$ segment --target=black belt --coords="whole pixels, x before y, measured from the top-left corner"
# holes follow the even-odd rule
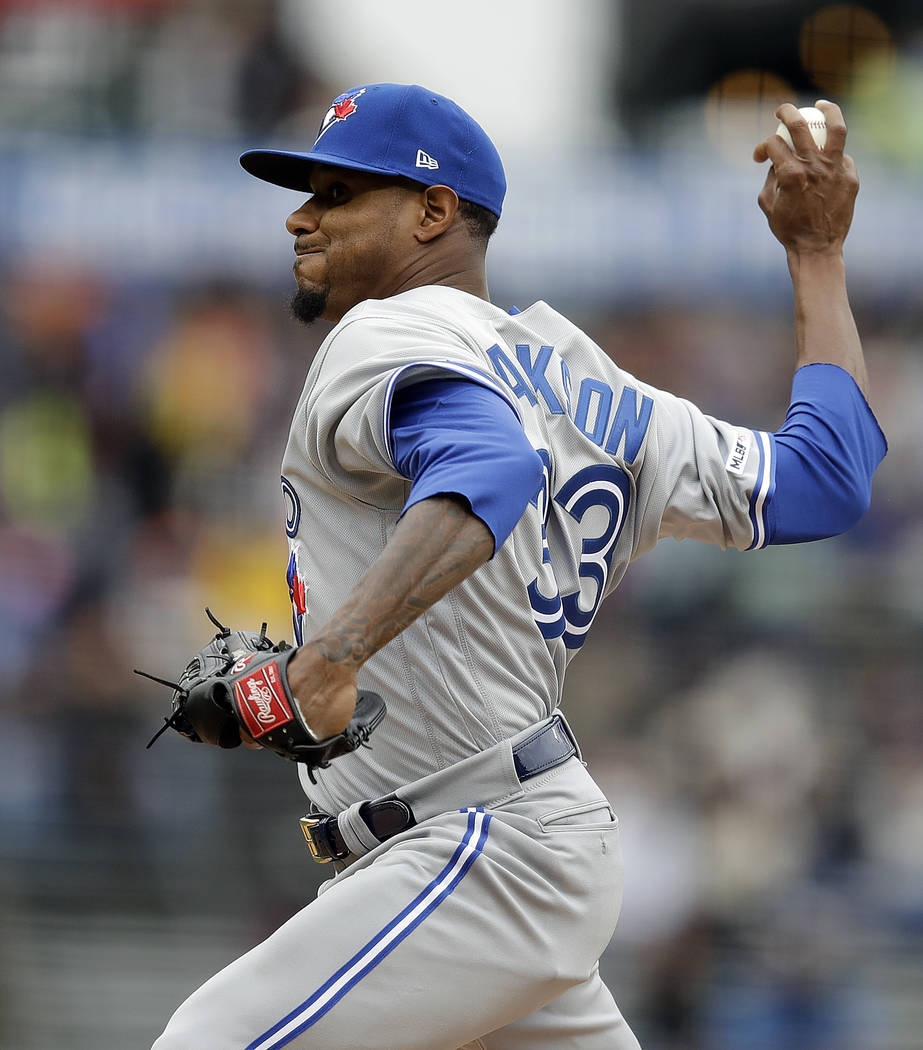
[[[552,720],[513,747],[514,768],[520,781],[526,780],[560,764],[576,754],[576,746],[564,721],[556,715]],[[365,802],[358,812],[371,832],[381,843],[414,826],[417,822],[411,809],[404,801],[393,795],[382,799]],[[322,863],[345,859],[351,852],[342,836],[336,818],[320,813],[310,813],[299,820],[313,859]]]

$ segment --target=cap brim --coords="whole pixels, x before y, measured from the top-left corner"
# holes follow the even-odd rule
[[[255,149],[244,152],[239,159],[244,170],[255,177],[281,187],[310,193],[310,171],[315,164],[322,164],[354,170],[404,177],[400,172],[378,166],[355,162],[346,158],[320,152],[300,153],[263,149]]]

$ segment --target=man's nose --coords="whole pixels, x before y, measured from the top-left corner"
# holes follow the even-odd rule
[[[298,209],[292,212],[285,221],[286,230],[295,237],[302,232],[313,232],[317,229],[319,222],[319,208],[313,203],[313,199],[309,199]]]

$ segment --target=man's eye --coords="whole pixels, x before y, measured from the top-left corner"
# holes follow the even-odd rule
[[[327,195],[328,199],[335,203],[341,202],[346,197],[347,189],[345,185],[340,183],[335,183],[328,188]]]

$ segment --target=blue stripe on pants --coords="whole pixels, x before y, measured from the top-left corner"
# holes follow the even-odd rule
[[[320,1019],[422,922],[456,887],[482,851],[487,837],[491,815],[479,808],[460,811],[469,813],[465,835],[446,866],[414,900],[307,999],[276,1024],[248,1045],[247,1050],[279,1050]]]

